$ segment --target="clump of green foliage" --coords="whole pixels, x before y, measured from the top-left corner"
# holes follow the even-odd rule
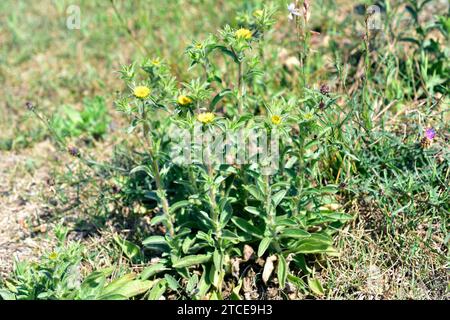
[[[83,104],[83,109],[79,111],[70,106],[64,106],[52,117],[50,125],[61,138],[69,138],[82,136],[98,140],[104,136],[108,129],[110,119],[104,98],[97,96],[98,97],[84,99]]]
[[[79,242],[71,242],[67,241],[68,228],[59,225],[55,230],[58,242],[54,250],[43,255],[38,262],[16,262],[12,276],[3,282],[0,291],[0,298],[5,300],[107,300],[128,299],[146,292],[153,286],[153,281],[141,280],[134,272],[117,276],[113,281],[109,281],[110,276],[118,270],[114,266],[97,270],[85,276],[83,270],[83,266],[89,255],[85,246]]]
[[[81,281],[81,274],[79,269],[82,258],[82,246],[78,243],[73,243],[66,247],[64,244],[67,234],[67,229],[61,226],[55,229],[55,233],[58,239],[58,244],[54,251],[49,252],[41,257],[39,262],[35,262],[17,261],[10,279],[5,280],[0,291],[0,298],[7,300],[25,300],[48,299],[63,299],[70,298],[79,286]]]
[[[365,32],[349,44],[330,39],[328,47],[319,49],[330,55],[335,68],[323,72],[326,59],[312,51],[312,24],[308,2],[298,1],[285,43],[290,53],[290,65],[274,54],[278,45],[270,42],[276,13],[273,7],[258,8],[250,6],[250,11],[239,14],[236,25],[225,27],[201,41],[194,41],[185,51],[190,63],[185,82],[180,83],[164,60],[154,58],[122,67],[121,74],[127,89],[114,103],[129,121],[126,151],[115,166],[102,166],[102,173],[108,172],[114,179],[114,190],[101,192],[100,201],[128,207],[138,202],[151,212],[149,228],[125,239],[116,235],[113,239],[119,251],[132,265],[143,264],[145,268],[138,274],[125,274],[108,284],[108,279],[116,277],[110,269],[94,272],[69,296],[75,298],[121,299],[136,296],[155,299],[172,294],[181,299],[242,299],[243,280],[248,266],[257,270],[256,281],[278,286],[281,291],[291,284],[304,294],[324,295],[325,291],[315,270],[339,253],[332,240],[346,223],[355,218],[373,223],[374,238],[389,239],[391,246],[410,251],[401,256],[393,254],[382,261],[386,268],[394,268],[399,262],[408,264],[423,244],[416,239],[411,248],[402,230],[429,227],[424,241],[443,261],[448,241],[447,226],[450,196],[448,191],[450,155],[448,145],[448,49],[432,37],[434,32],[448,40],[448,15],[441,15],[431,24],[424,25],[420,18],[428,1],[406,1],[406,6],[383,5],[385,34],[369,28],[373,13],[366,12],[363,18]],[[280,155],[277,173],[268,173],[264,163],[218,163],[210,161],[179,162],[173,155],[173,129],[181,129],[192,137],[201,134],[252,132],[257,129],[279,136]],[[412,28],[397,28],[404,22],[396,16],[410,15]],[[416,113],[406,114],[404,106],[412,102],[417,105]],[[443,236],[441,249],[431,245],[435,235]],[[402,47],[390,45],[399,42],[413,44],[406,55]],[[243,144],[251,137],[251,133],[236,142]],[[130,288],[129,292],[117,291],[119,287]],[[208,141],[213,145],[227,142]]]
[[[121,74],[132,94],[126,94],[115,103],[131,120],[129,132],[135,134],[145,147],[140,153],[141,163],[129,172],[130,176],[145,171],[146,196],[156,200],[161,211],[152,218],[151,225],[164,227],[164,234],[150,236],[142,240],[142,246],[160,257],[159,262],[144,270],[140,277],[157,281],[160,295],[168,288],[176,290],[178,281],[186,281],[190,284],[183,294],[190,298],[222,298],[223,282],[232,279],[233,261],[244,256],[245,245],[257,248],[255,254],[266,261],[262,275],[263,281],[267,282],[272,274],[277,274],[280,288],[284,288],[288,280],[306,289],[304,281],[296,276],[300,269],[309,270],[304,256],[311,254],[336,254],[332,244],[332,236],[351,216],[339,211],[335,195],[340,190],[338,185],[326,181],[336,181],[336,173],[342,170],[352,170],[350,160],[343,162],[336,159],[352,159],[349,142],[338,133],[344,123],[337,117],[340,112],[335,103],[337,98],[328,92],[304,88],[299,96],[278,91],[271,86],[270,65],[263,63],[264,37],[274,23],[272,7],[256,11],[241,28],[226,27],[202,42],[195,42],[185,50],[191,61],[191,67],[200,67],[204,74],[184,84],[180,90],[167,65],[157,59],[145,61],[139,68],[134,64],[123,68]],[[239,130],[264,129],[272,135],[280,133],[280,172],[268,175],[263,164],[228,164],[209,162],[178,165],[171,157],[169,135],[174,125],[194,134],[195,126],[200,125],[203,133],[218,130],[223,133],[235,133]],[[311,273],[307,278],[313,290],[322,291],[318,282]],[[215,63],[219,55],[231,66],[224,71]],[[128,242],[126,252],[140,251],[139,246]],[[235,286],[240,287],[242,283],[238,274]],[[320,101],[327,107],[322,109],[318,108]],[[158,112],[163,112],[159,117],[152,116]]]

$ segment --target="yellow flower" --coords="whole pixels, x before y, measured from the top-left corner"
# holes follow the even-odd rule
[[[157,66],[158,66],[162,63],[161,62],[159,58],[154,58],[156,59],[151,60],[152,65]]]
[[[58,258],[58,254],[55,252],[51,252],[49,256],[49,259],[52,260],[56,260]]]
[[[282,120],[280,116],[278,115],[273,115],[271,118],[272,123],[276,125],[279,125],[280,124]]]
[[[182,96],[179,96],[177,100],[178,104],[184,106],[188,105],[192,103],[192,99],[184,95],[180,95]]]
[[[202,49],[203,47],[204,46],[200,43],[198,43],[194,46],[198,49]]]
[[[235,34],[236,38],[241,39],[250,39],[252,36],[252,32],[250,30],[243,28],[240,29],[235,32]]]
[[[134,88],[134,95],[138,98],[144,99],[144,98],[148,97],[150,93],[150,89],[148,87],[144,86],[138,86]]]
[[[314,117],[314,115],[310,112],[306,113],[303,117],[304,117],[304,120],[309,121],[313,119]]]
[[[263,10],[256,10],[255,12],[254,10],[253,16],[259,18],[257,17],[261,17],[263,14]]]
[[[205,112],[207,113],[202,113],[197,116],[197,120],[200,122],[205,124],[210,123],[215,119],[215,115],[214,114],[210,112]]]

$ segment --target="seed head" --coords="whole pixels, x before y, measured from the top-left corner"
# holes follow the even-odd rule
[[[78,148],[74,146],[70,146],[68,149],[69,154],[74,157],[78,157],[80,156],[80,152]]]
[[[321,111],[325,110],[325,106],[326,107],[324,102],[322,100],[319,104],[319,108]]]
[[[323,84],[320,86],[320,90],[321,94],[326,95],[328,95],[330,93],[330,89],[328,85],[327,84]]]
[[[25,102],[27,103],[25,104],[28,110],[31,111],[34,109],[34,106],[32,102],[28,101],[29,102]]]

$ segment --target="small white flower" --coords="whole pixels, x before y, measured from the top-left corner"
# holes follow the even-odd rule
[[[288,16],[289,20],[293,20],[294,16],[300,16],[301,14],[299,9],[297,9],[295,4],[294,3],[290,3],[287,7],[288,11],[289,11],[289,15]]]

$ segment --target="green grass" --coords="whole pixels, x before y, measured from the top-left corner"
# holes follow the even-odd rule
[[[291,261],[297,272],[286,279],[298,289],[279,288],[278,272],[266,286],[275,297],[294,299],[309,297],[335,299],[448,299],[448,219],[450,211],[449,90],[448,4],[436,0],[422,7],[416,1],[383,1],[382,30],[364,42],[364,15],[358,14],[353,1],[313,1],[310,28],[321,35],[306,36],[308,47],[301,47],[293,26],[287,20],[286,1],[270,2],[279,6],[273,29],[253,52],[261,61],[249,83],[249,105],[255,106],[254,115],[265,115],[264,103],[285,108],[293,107],[272,98],[277,94],[297,102],[299,117],[309,112],[320,113],[322,128],[300,126],[298,135],[319,143],[309,150],[299,147],[307,173],[297,182],[295,168],[274,179],[287,177],[296,183],[287,194],[294,199],[296,191],[330,185],[337,186],[334,197],[317,196],[299,197],[297,204],[309,209],[320,202],[339,202],[343,211],[354,218],[345,224],[335,220],[328,231],[340,256],[321,253]],[[263,1],[113,1],[79,1],[81,12],[81,30],[68,30],[65,25],[67,1],[4,1],[0,3],[0,68],[0,95],[2,99],[0,111],[0,151],[26,154],[56,134],[64,139],[63,144],[78,146],[83,158],[79,161],[66,154],[48,155],[31,152],[56,179],[51,192],[41,183],[42,203],[50,203],[50,226],[62,221],[81,243],[62,237],[60,226],[48,235],[56,245],[41,257],[41,265],[31,261],[18,263],[7,280],[3,280],[2,298],[41,299],[128,298],[135,295],[154,298],[163,294],[159,289],[164,286],[167,299],[193,298],[198,279],[174,272],[150,273],[148,267],[161,257],[141,244],[150,235],[159,235],[167,231],[164,226],[149,221],[162,210],[153,180],[145,173],[128,174],[136,166],[148,165],[153,157],[142,150],[142,138],[127,134],[127,124],[134,125],[133,114],[121,115],[115,108],[126,106],[129,90],[120,78],[121,66],[159,57],[163,60],[178,86],[169,92],[175,96],[184,81],[186,92],[206,95],[190,81],[203,75],[203,68],[189,68],[191,62],[184,50],[194,41],[203,41],[225,25],[246,25],[254,10],[261,7]],[[181,170],[173,169],[163,158],[160,162],[165,168],[167,199],[171,203],[189,198],[190,206],[185,216],[208,208],[204,197],[189,191],[192,184],[180,191],[179,181],[188,179]],[[222,81],[214,90],[233,88],[238,69],[229,57],[216,53],[211,58]],[[132,282],[143,290],[124,292],[106,284],[115,279]],[[157,129],[152,135],[163,142],[165,113],[157,112],[152,120]],[[52,133],[24,107],[30,100],[38,113],[51,120]],[[229,118],[235,117],[233,100],[226,95],[218,112]],[[428,149],[420,145],[427,127],[436,128],[437,136]],[[240,189],[247,206],[258,207],[259,203],[237,186],[231,195],[241,201]],[[208,185],[208,174],[197,167],[193,173],[198,183]],[[76,285],[65,271],[75,265],[80,269]],[[254,262],[255,278],[261,284],[262,269]],[[243,255],[243,243],[238,244],[232,254]],[[320,92],[322,83],[331,87],[331,94]],[[229,293],[224,296],[243,297],[251,292]],[[285,199],[278,211],[291,212]],[[58,264],[48,257],[52,251],[58,252]],[[243,174],[254,186],[259,177]],[[149,279],[160,282],[148,291]],[[306,56],[305,65],[300,68],[295,64]],[[238,286],[240,282],[229,280],[226,285]],[[268,298],[253,288],[257,298]],[[248,241],[256,252],[259,243]],[[248,274],[241,274],[242,279],[254,279]],[[86,290],[93,283],[97,284],[94,291]],[[240,215],[253,222],[251,214]],[[160,84],[151,83],[159,91]],[[171,106],[171,98],[163,101]],[[361,0],[360,5],[373,3]]]

